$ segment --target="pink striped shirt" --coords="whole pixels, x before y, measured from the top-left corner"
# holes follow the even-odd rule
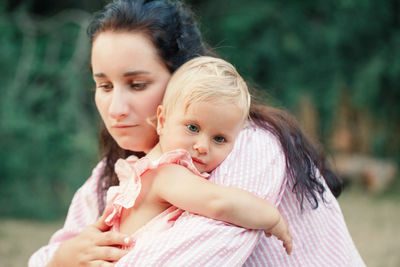
[[[316,211],[306,205],[302,213],[285,172],[285,158],[278,140],[270,133],[260,128],[249,126],[241,132],[230,155],[211,175],[210,180],[218,184],[238,187],[249,191],[275,204],[287,222],[293,237],[293,252],[289,257],[276,237],[266,238],[262,231],[249,230],[189,213],[184,211],[170,229],[154,237],[154,241],[134,248],[115,265],[118,266],[283,266],[365,266],[349,234],[338,203],[328,189],[324,196],[328,203],[321,203]],[[93,171],[92,175],[76,193],[71,204],[64,227],[53,235],[48,245],[43,247],[30,257],[29,266],[44,266],[51,258],[61,242],[79,233],[86,227],[96,221],[98,214],[96,187],[104,165],[101,161]]]

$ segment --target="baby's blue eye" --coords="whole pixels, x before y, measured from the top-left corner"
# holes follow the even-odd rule
[[[216,136],[213,138],[217,143],[221,143],[225,142],[225,138],[221,136]]]
[[[199,131],[197,126],[192,124],[188,124],[187,127],[189,130],[189,131],[194,132],[198,132]]]

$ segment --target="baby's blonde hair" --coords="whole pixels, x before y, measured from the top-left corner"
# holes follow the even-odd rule
[[[246,84],[233,65],[221,59],[205,56],[197,57],[183,64],[172,76],[166,89],[162,104],[166,117],[175,107],[184,105],[185,111],[193,103],[208,101],[215,103],[231,104],[236,106],[243,111],[243,122],[248,118],[250,106],[251,98]]]

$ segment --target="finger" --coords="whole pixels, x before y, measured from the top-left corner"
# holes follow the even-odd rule
[[[267,238],[268,236],[268,238],[271,237],[272,234],[269,232],[264,231],[264,232]]]
[[[290,255],[292,251],[292,247],[293,245],[291,236],[287,236],[283,241],[283,244],[286,250],[287,254],[289,254]]]
[[[111,206],[107,206],[104,211],[102,215],[93,225],[96,228],[103,232],[108,231],[111,227],[105,223],[105,219],[112,213],[113,209],[113,207]]]
[[[289,256],[292,252],[292,244],[291,243],[286,247],[286,251]]]
[[[101,246],[126,246],[131,245],[133,241],[128,235],[113,231],[109,231],[100,234],[99,237],[95,243],[96,245]]]
[[[292,251],[292,242],[287,242],[289,243],[285,243],[284,246],[288,255],[290,255]]]
[[[119,260],[128,253],[128,250],[125,250],[114,247],[106,246],[102,246],[104,247],[98,247],[93,255],[93,258],[97,260],[111,262],[115,262]]]

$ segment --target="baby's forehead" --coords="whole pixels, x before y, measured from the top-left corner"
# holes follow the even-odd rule
[[[184,99],[180,98],[174,105],[168,105],[166,113],[166,116],[169,117],[177,115],[181,115],[194,117],[201,116],[217,116],[224,117],[228,115],[232,112],[236,111],[235,113],[239,112],[242,116],[237,120],[237,124],[243,122],[246,118],[245,114],[247,114],[245,109],[240,105],[233,100],[235,99],[223,98],[215,98],[197,99],[193,98],[189,99]],[[219,107],[215,110],[214,107]]]
[[[182,106],[184,110],[185,113],[189,111],[188,110],[194,107],[203,106],[203,105],[206,106],[224,106],[227,108],[225,109],[230,109],[239,108],[239,106],[235,103],[232,101],[231,101],[224,99],[209,99],[205,100],[201,100],[187,101],[183,103],[179,106]]]

